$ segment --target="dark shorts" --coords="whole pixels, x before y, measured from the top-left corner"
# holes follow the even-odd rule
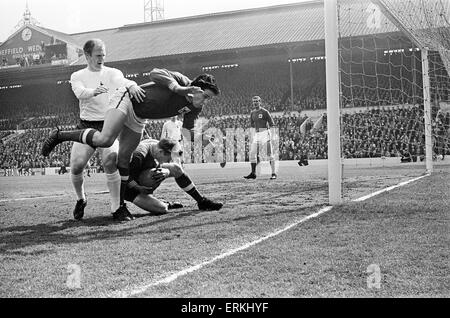
[[[77,129],[85,129],[90,128],[95,129],[99,131],[102,131],[104,121],[91,121],[81,120],[80,118],[80,121],[77,126]]]

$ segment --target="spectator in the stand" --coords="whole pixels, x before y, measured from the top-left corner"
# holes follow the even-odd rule
[[[66,167],[66,163],[62,161],[61,160],[60,169],[59,168],[58,173],[59,175],[64,174],[68,172]]]

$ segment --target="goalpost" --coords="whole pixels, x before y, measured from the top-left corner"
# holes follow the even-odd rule
[[[413,163],[422,160],[427,174],[433,172],[433,159],[449,153],[448,113],[450,109],[450,22],[450,0],[324,0],[325,24],[326,81],[327,113],[329,203],[333,205],[343,202],[343,163],[349,161],[371,163],[390,157],[402,156]]]

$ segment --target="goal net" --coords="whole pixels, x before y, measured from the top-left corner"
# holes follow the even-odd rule
[[[365,167],[373,172],[378,167],[377,176],[381,181],[394,175],[409,177],[432,171],[432,167],[450,155],[449,142],[450,100],[450,1],[446,0],[337,0],[336,11],[338,40],[337,44],[339,88],[339,110],[340,150],[339,159],[344,167],[352,166]],[[354,183],[349,169],[344,168],[339,176],[341,197],[345,200],[347,192]],[[357,172],[358,178],[363,178],[365,173]],[[330,44],[329,33],[325,39]]]

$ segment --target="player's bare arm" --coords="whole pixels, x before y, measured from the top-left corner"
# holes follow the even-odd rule
[[[198,87],[189,85],[191,82],[189,78],[180,73],[176,72],[171,72],[165,69],[161,69],[155,68],[150,73],[150,78],[154,83],[168,87],[172,91],[177,94],[181,96],[188,96],[189,94],[202,93],[204,92]]]

